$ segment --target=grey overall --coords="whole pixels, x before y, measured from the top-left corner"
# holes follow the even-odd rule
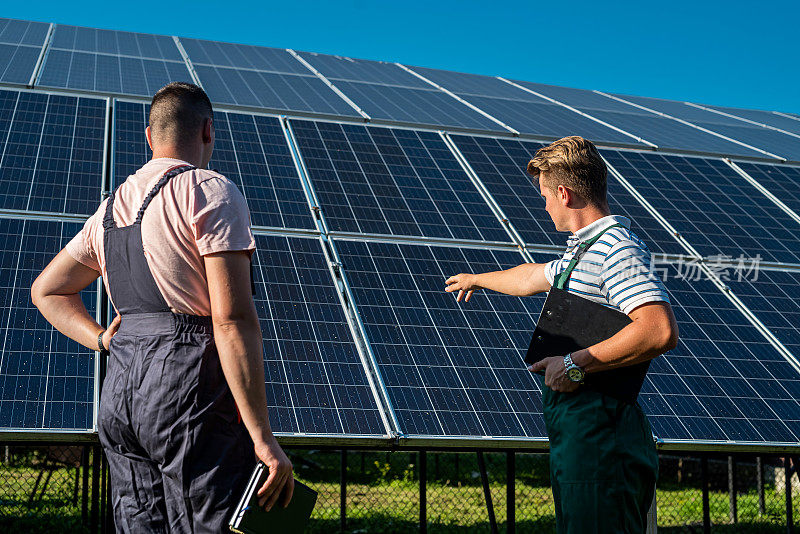
[[[137,533],[152,532],[228,532],[227,522],[256,462],[252,442],[238,415],[236,406],[222,371],[214,340],[211,317],[173,313],[161,294],[148,267],[142,245],[141,221],[148,204],[169,179],[194,167],[181,166],[168,170],[146,197],[133,225],[117,228],[112,216],[113,194],[109,197],[103,224],[107,281],[112,300],[122,319],[119,330],[111,340],[108,372],[103,385],[98,419],[99,437],[110,467],[114,515],[117,531]]]

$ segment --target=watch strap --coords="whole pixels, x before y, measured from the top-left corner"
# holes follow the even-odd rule
[[[98,338],[98,348],[100,352],[104,352],[107,351],[103,343],[103,336],[106,331],[105,329],[99,333]]]

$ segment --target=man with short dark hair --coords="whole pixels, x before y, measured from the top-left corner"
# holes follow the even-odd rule
[[[260,503],[270,509],[279,499],[284,506],[291,500],[293,485],[292,466],[270,430],[266,401],[261,332],[252,294],[251,255],[255,247],[246,200],[231,181],[206,167],[212,155],[214,140],[213,110],[204,90],[189,83],[170,83],[153,96],[146,136],[154,157],[120,185],[87,221],[82,229],[39,275],[31,288],[33,303],[60,332],[91,349],[111,352],[98,415],[99,436],[109,463],[116,529],[126,532],[223,532],[258,457],[269,467],[270,477],[259,491]],[[101,274],[118,316],[105,331],[84,308],[79,293]]]
[[[633,321],[609,339],[570,354],[542,359],[528,369],[534,372],[544,371],[543,412],[550,443],[551,480],[555,504],[557,532],[573,534],[645,533],[647,512],[653,498],[659,462],[650,426],[636,400],[651,359],[675,347],[679,333],[664,285],[650,270],[650,255],[645,245],[630,229],[630,219],[610,214],[606,193],[607,167],[592,143],[578,136],[563,138],[539,150],[528,165],[528,172],[536,178],[547,210],[557,230],[572,232],[563,258],[544,264],[524,264],[507,270],[478,274],[459,274],[448,279],[446,292],[458,291],[457,301],[468,301],[475,290],[484,288],[522,297],[548,291],[553,285],[623,312]]]

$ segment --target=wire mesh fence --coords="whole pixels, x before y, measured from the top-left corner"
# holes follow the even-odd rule
[[[297,478],[320,492],[308,533],[330,534],[337,532],[372,533],[551,533],[556,528],[547,454],[492,452],[397,451],[352,451],[291,449],[290,453]],[[785,458],[776,456],[689,454],[661,454],[657,497],[658,532],[674,534],[711,532],[772,534],[791,532],[793,520],[800,511],[800,483],[794,473],[787,493]],[[9,532],[113,532],[113,527],[107,522],[104,466],[97,444],[0,444],[0,529]]]

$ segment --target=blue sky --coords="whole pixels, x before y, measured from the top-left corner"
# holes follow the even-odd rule
[[[474,1],[418,1],[372,2],[365,0],[343,0],[336,2],[199,1],[189,3],[164,1],[154,4],[118,2],[17,2],[3,6],[0,16],[151,33],[171,34],[392,61],[421,66],[510,77],[544,83],[729,106],[770,109],[800,113],[800,72],[797,66],[798,49],[797,22],[800,17],[800,3],[785,1],[758,2],[727,1],[620,2],[571,0],[562,2]]]

